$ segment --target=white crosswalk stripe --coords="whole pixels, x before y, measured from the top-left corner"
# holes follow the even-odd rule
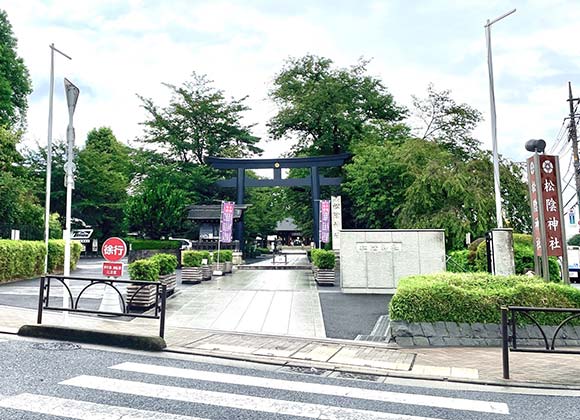
[[[64,417],[68,418],[84,420],[95,420],[99,419],[108,420],[148,420],[152,419],[161,420],[205,420],[200,418],[180,415],[170,414],[153,411],[135,409],[124,407],[107,405],[33,394],[24,393],[14,396],[0,399],[0,407]]]
[[[128,362],[113,366],[112,369],[164,376],[176,377],[190,379],[231,384],[299,392],[306,392],[318,394],[393,403],[417,405],[451,409],[503,414],[509,414],[509,407],[504,403],[482,401],[466,399],[433,396],[382,391],[340,386],[292,381],[212,372]]]
[[[436,420],[428,417],[413,416],[331,406],[242,395],[238,394],[209,391],[194,389],[107,378],[83,375],[61,382],[61,384],[66,385],[97,390],[185,402],[218,406],[236,409],[251,410],[274,414],[295,416],[318,419],[323,418],[353,420]]]
[[[170,420],[205,420],[201,418],[183,414],[195,414],[198,405],[234,410],[259,412],[262,419],[275,415],[295,416],[302,418],[348,420],[439,420],[446,418],[444,410],[454,410],[505,415],[510,414],[508,405],[500,402],[386,391],[328,384],[232,374],[149,364],[126,362],[109,367],[119,372],[130,372],[140,375],[138,380],[115,379],[104,376],[82,375],[58,383],[69,388],[68,392],[73,389],[95,390],[107,393],[107,405],[99,402],[82,401],[82,397],[74,399],[62,398],[69,395],[49,396],[26,393],[10,396],[0,396],[0,413],[5,409],[10,409],[83,420],[140,420],[147,419]],[[135,398],[179,402],[180,406],[171,404],[180,415],[131,407]],[[328,405],[314,402],[293,401],[297,394],[318,396],[317,400],[332,401],[337,397],[357,401],[359,408],[364,401],[374,403],[371,409],[340,407],[337,402]],[[386,412],[394,409],[390,404],[400,404],[395,411],[401,410],[403,406],[421,406],[434,408],[437,418]],[[144,375],[153,375],[168,380],[179,378],[193,381],[191,387],[147,383]],[[282,392],[284,396],[278,399],[252,395],[248,387]],[[221,392],[205,390],[204,382],[216,383],[234,388],[236,392]],[[158,409],[160,401],[156,401],[150,408]],[[379,409],[384,411],[376,411],[377,403],[382,403]],[[54,388],[64,392],[66,388]],[[202,409],[205,416],[207,409]]]

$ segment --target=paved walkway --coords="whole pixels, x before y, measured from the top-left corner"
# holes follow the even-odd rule
[[[168,315],[167,322],[169,326],[185,326],[189,328],[200,328],[229,331],[266,333],[285,335],[299,335],[307,337],[325,337],[325,331],[317,289],[310,273],[303,271],[283,270],[277,271],[261,270],[259,271],[238,271],[233,275],[217,277],[210,281],[195,285],[182,285],[178,295],[168,301]]]

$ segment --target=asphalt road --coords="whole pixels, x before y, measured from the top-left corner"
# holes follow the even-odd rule
[[[327,377],[330,372],[310,371],[323,375],[292,373],[287,368],[254,365],[185,356],[131,352],[107,351],[65,343],[35,340],[22,340],[12,336],[0,336],[0,419],[62,419],[66,418],[93,419],[161,419],[182,420],[198,418],[213,419],[287,419],[303,418],[372,420],[377,419],[414,419],[523,419],[527,420],[578,419],[580,415],[579,392],[561,392],[560,396],[527,394],[534,391],[519,390],[520,394],[501,392],[489,392],[492,388],[478,386],[473,391],[468,384],[455,385],[438,382],[431,383],[396,380],[392,378],[375,378],[387,383]]]
[[[347,294],[340,293],[340,288],[319,287],[319,295],[326,332],[327,337],[331,338],[348,339],[354,339],[358,335],[368,335],[371,331],[380,316],[388,314],[388,305],[392,295]]]

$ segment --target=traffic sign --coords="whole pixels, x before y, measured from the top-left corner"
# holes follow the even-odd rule
[[[126,254],[127,250],[127,246],[125,242],[121,239],[117,237],[111,237],[106,240],[103,244],[101,250],[103,256],[107,261],[112,262],[116,262],[122,259]]]
[[[110,277],[122,277],[123,265],[122,263],[112,262],[104,262],[102,268],[102,272],[103,276]]]

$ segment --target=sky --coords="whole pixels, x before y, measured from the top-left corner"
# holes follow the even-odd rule
[[[261,138],[266,157],[278,157],[288,150],[288,143],[268,142],[266,124],[277,110],[268,97],[274,77],[282,68],[286,59],[311,54],[330,58],[340,67],[353,66],[361,56],[371,60],[368,73],[381,79],[399,104],[410,106],[413,95],[424,96],[429,82],[438,90],[451,89],[454,100],[473,106],[482,112],[485,119],[474,132],[485,148],[491,149],[491,134],[488,71],[484,23],[514,8],[516,13],[494,24],[491,31],[495,85],[499,152],[515,161],[524,161],[529,154],[522,145],[530,138],[544,138],[551,150],[565,146],[565,141],[556,142],[568,111],[568,80],[580,97],[580,44],[578,40],[580,1],[549,0],[510,1],[488,0],[365,0],[220,1],[171,0],[161,1],[135,0],[1,0],[0,8],[6,11],[18,41],[18,53],[30,71],[34,90],[29,99],[28,125],[24,144],[47,144],[48,98],[50,71],[50,43],[72,57],[71,61],[61,56],[55,56],[54,138],[65,138],[68,119],[62,78],[69,78],[81,91],[74,119],[78,145],[82,145],[91,128],[110,126],[119,140],[137,145],[146,115],[137,94],[147,97],[162,107],[168,103],[169,91],[162,83],[181,84],[189,79],[192,71],[205,74],[229,97],[249,96],[248,105],[253,109],[245,114],[245,124],[257,124],[253,133]]]

